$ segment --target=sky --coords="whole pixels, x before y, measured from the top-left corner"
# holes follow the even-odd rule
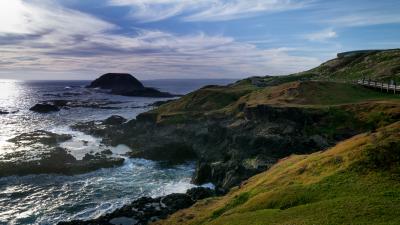
[[[303,71],[314,67],[327,60],[335,57],[338,52],[362,49],[375,49],[400,48],[400,0],[224,0],[0,0],[0,78],[13,79],[76,79],[89,80],[108,72],[128,72],[140,79],[159,79],[182,78],[192,79],[233,78],[242,78],[250,76],[281,75]]]

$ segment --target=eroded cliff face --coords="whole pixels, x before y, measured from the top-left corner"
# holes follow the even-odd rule
[[[369,128],[368,123],[357,117],[348,106],[316,108],[292,107],[281,107],[266,105],[249,106],[242,106],[239,114],[225,117],[211,116],[201,116],[177,122],[173,116],[158,123],[150,113],[141,114],[137,119],[121,124],[108,124],[92,122],[77,124],[74,128],[103,138],[104,143],[114,145],[125,144],[133,149],[129,156],[169,162],[174,164],[183,162],[187,160],[197,160],[196,172],[193,177],[193,182],[197,184],[211,182],[224,189],[229,189],[251,176],[267,169],[279,159],[294,154],[303,154],[325,149],[340,141],[362,132]]]

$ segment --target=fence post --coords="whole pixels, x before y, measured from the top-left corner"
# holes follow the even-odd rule
[[[383,92],[383,80],[381,83],[381,92]]]
[[[388,81],[387,88],[387,94],[389,91],[390,81]]]

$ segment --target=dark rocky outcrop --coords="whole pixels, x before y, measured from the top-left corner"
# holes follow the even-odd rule
[[[175,97],[172,94],[164,92],[159,91],[153,88],[146,87],[138,80],[130,74],[122,73],[107,73],[95,80],[87,87],[90,88],[97,88],[111,90],[112,94],[128,96],[152,97]]]
[[[56,106],[51,104],[39,103],[29,109],[32,111],[40,113],[44,113],[55,112],[60,111],[59,107]]]
[[[122,117],[117,115],[114,115],[110,117],[103,121],[103,124],[106,125],[120,125],[126,122],[128,120]]]
[[[18,146],[30,146],[36,144],[40,144],[48,146],[54,146],[58,144],[69,140],[72,139],[72,136],[68,134],[58,134],[47,131],[41,130],[37,130],[32,132],[27,133],[23,133],[15,137],[8,140],[8,142],[12,142]]]
[[[102,168],[108,168],[123,165],[124,159],[120,158],[113,158],[101,156],[88,156],[81,160],[78,160],[70,154],[64,149],[59,147],[55,147],[48,150],[47,152],[37,155],[38,159],[28,160],[23,159],[14,161],[0,161],[0,177],[4,176],[38,174],[47,174],[52,173],[68,175],[80,174],[96,170]]]
[[[193,205],[198,200],[210,197],[215,195],[214,191],[210,189],[201,187],[198,187],[193,189],[188,190],[186,194],[171,194],[166,196],[154,198],[148,197],[143,197],[136,200],[131,203],[120,208],[111,213],[105,215],[93,220],[85,221],[79,221],[79,220],[67,222],[61,222],[57,225],[116,225],[124,224],[135,225],[146,225],[152,222],[165,218],[181,209],[187,208]]]
[[[121,107],[115,105],[121,104],[126,102],[117,101],[97,100],[72,100],[60,99],[56,99],[54,100],[48,100],[41,103],[44,104],[50,104],[59,107],[60,109],[79,108],[84,108],[103,109],[120,109]]]
[[[70,140],[72,136],[68,134],[58,134],[42,130],[38,130],[31,132],[21,134],[7,141],[15,144],[14,151],[10,148],[8,153],[1,155],[0,162],[0,177],[4,176],[52,173],[71,175],[89,172],[102,168],[107,168],[116,166],[120,166],[124,163],[124,158],[111,157],[110,151],[104,151],[100,153],[85,155],[82,160],[78,160],[65,149],[59,146],[60,143]],[[25,149],[22,151],[17,151],[19,148]]]

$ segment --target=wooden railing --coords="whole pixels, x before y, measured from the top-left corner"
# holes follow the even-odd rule
[[[376,89],[382,91],[380,92],[394,93],[392,94],[400,93],[400,85],[396,85],[396,83],[392,81],[393,82],[380,82],[374,81],[367,79],[360,79],[362,80],[357,80],[357,82],[356,83],[365,87]]]

